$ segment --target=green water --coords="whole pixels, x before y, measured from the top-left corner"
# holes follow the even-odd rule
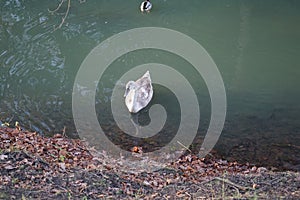
[[[263,163],[299,170],[300,166],[300,135],[299,131],[300,125],[300,67],[299,63],[300,53],[300,1],[293,0],[261,1],[211,1],[193,0],[187,1],[173,0],[153,1],[154,7],[152,13],[142,15],[138,9],[140,1],[124,1],[110,0],[88,1],[84,3],[72,0],[70,11],[61,29],[54,30],[60,23],[66,8],[66,3],[53,15],[48,10],[54,10],[59,2],[51,0],[35,1],[2,0],[0,7],[0,121],[19,121],[23,127],[46,134],[61,132],[65,126],[69,136],[77,136],[72,116],[72,91],[74,79],[82,61],[94,47],[112,35],[129,29],[148,26],[169,28],[183,33],[191,37],[204,47],[216,63],[224,81],[227,95],[227,115],[224,129],[220,140],[216,147],[220,154],[226,157],[247,162]],[[178,69],[188,77],[197,93],[198,97],[203,99],[200,104],[201,110],[200,134],[206,132],[210,111],[209,98],[204,82],[189,68],[182,70],[188,63],[177,57],[164,52],[147,50],[130,54],[122,57],[116,61],[104,80],[107,81],[100,88],[96,107],[100,108],[104,115],[111,92],[110,84],[114,84],[119,74],[118,66],[121,65],[128,69],[142,63],[151,62],[163,63]]]

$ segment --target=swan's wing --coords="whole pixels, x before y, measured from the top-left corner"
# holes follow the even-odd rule
[[[131,113],[132,112],[136,113],[138,112],[145,107],[146,107],[151,100],[153,95],[153,90],[150,75],[148,70],[142,77],[135,82],[133,81],[129,81],[126,85],[125,93],[124,95],[125,99],[125,103]]]
[[[153,90],[151,81],[152,80],[147,77],[143,77],[136,82],[139,87],[138,88],[136,92],[137,92],[136,99],[136,103],[140,105],[139,106],[143,108],[151,101],[153,94]]]
[[[140,87],[141,86],[145,85],[149,83],[151,84],[151,79],[149,71],[146,71],[146,72],[142,77],[137,80],[136,80],[135,84]]]

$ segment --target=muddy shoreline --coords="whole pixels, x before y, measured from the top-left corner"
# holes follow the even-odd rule
[[[295,199],[300,199],[300,172],[286,171],[277,172],[250,164],[239,164],[238,162],[222,160],[212,155],[202,158],[188,154],[160,169],[150,172],[139,170],[132,172],[125,172],[117,161],[103,155],[95,156],[89,152],[93,151],[81,140],[66,138],[59,134],[49,137],[44,137],[30,131],[22,131],[17,128],[1,128],[0,129],[0,169],[0,199],[104,199],[108,198],[137,199],[175,199],[225,199],[272,199],[276,198]]]

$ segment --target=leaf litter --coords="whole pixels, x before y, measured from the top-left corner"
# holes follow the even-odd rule
[[[70,139],[57,134],[52,137],[45,137],[33,132],[25,131],[15,128],[1,127],[0,132],[0,199],[85,199],[104,199],[108,198],[117,199],[217,199],[290,198],[295,199],[300,198],[300,177],[299,172],[286,171],[282,172],[269,171],[268,169],[249,164],[241,164],[220,159],[211,154],[202,159],[188,152],[175,161],[170,163],[166,166],[153,171],[138,170],[130,172],[121,169],[122,162],[111,158],[104,152],[96,156],[90,152],[94,150],[83,141],[78,139]],[[134,147],[132,151],[136,154],[140,152],[139,147]]]

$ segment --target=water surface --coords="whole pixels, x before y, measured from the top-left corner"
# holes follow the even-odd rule
[[[216,150],[225,158],[298,170],[300,166],[300,135],[299,131],[300,125],[300,71],[299,67],[300,47],[300,2],[295,0],[261,1],[213,1],[191,0],[187,2],[178,0],[154,1],[154,10],[148,14],[141,14],[138,9],[139,1],[120,1],[114,0],[89,1],[82,3],[72,0],[69,14],[61,29],[54,30],[60,23],[66,8],[66,3],[54,15],[47,10],[54,10],[57,5],[55,1],[29,1],[5,0],[0,2],[0,118],[2,122],[19,121],[22,127],[48,135],[62,131],[65,126],[69,136],[76,137],[76,131],[73,120],[71,106],[71,98],[74,79],[82,61],[95,46],[114,34],[133,28],[150,26],[167,28],[182,32],[193,38],[205,48],[216,63],[223,78],[227,94],[227,117],[221,138],[216,146]],[[115,61],[99,86],[98,97],[96,105],[104,116],[108,106],[112,88],[120,75],[120,69],[129,69],[137,65],[149,62],[163,63],[173,67],[188,77],[199,98],[201,110],[201,119],[199,131],[199,139],[204,134],[208,126],[210,111],[210,99],[204,82],[186,61],[167,52],[147,50],[127,54]],[[170,101],[167,95],[160,100],[166,103]],[[178,118],[174,117],[174,125],[178,122]]]

